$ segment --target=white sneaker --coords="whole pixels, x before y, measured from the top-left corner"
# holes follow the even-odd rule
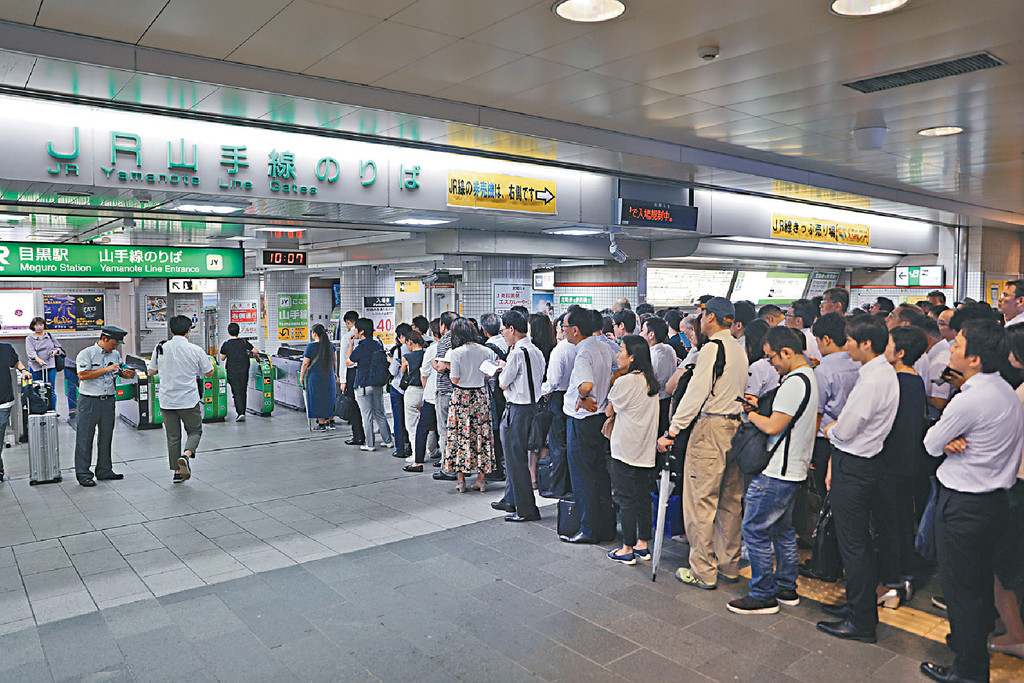
[[[408,463],[415,463],[415,456],[409,456],[404,460]]]
[[[246,416],[243,414],[241,414],[236,417],[236,422],[243,422],[246,420]]]
[[[366,452],[370,452],[375,451],[375,447],[367,445],[364,444],[359,447],[360,450]]]
[[[391,440],[387,441],[386,441],[381,444],[383,448],[388,449],[394,448],[394,442]]]

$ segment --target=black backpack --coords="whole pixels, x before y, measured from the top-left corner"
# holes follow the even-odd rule
[[[749,422],[743,422],[733,438],[730,451],[741,471],[749,477],[759,474],[765,469],[779,447],[785,442],[781,475],[785,477],[788,467],[788,461],[792,430],[805,412],[811,399],[811,384],[806,375],[797,373],[804,383],[806,392],[795,414],[780,434],[776,444],[769,450],[767,446],[768,435]],[[772,404],[778,388],[767,393],[759,399],[757,413],[768,418],[772,412]]]
[[[366,378],[366,383],[371,386],[387,386],[393,379],[390,369],[388,359],[382,344],[377,339],[371,340],[363,340],[372,342],[371,353]]]

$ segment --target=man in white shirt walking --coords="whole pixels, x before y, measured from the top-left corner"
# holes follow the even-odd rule
[[[169,323],[173,338],[159,344],[149,364],[150,374],[159,377],[158,391],[164,422],[170,469],[174,471],[173,483],[180,483],[191,478],[189,459],[195,457],[202,433],[202,411],[197,380],[200,376],[212,377],[215,369],[208,355],[200,348],[186,340],[191,327],[191,319],[181,315],[172,317]],[[187,435],[186,441],[182,450],[181,428],[183,424]]]
[[[818,629],[836,637],[874,643],[877,620],[876,588],[878,581],[873,542],[870,531],[870,509],[878,489],[882,463],[876,457],[881,450],[895,420],[899,401],[899,384],[895,371],[884,355],[888,340],[888,331],[884,323],[875,316],[860,316],[849,320],[846,329],[846,350],[852,360],[862,363],[858,379],[835,423],[826,426],[824,432],[833,447],[826,484],[830,487],[838,544],[846,575],[847,604],[843,610],[825,610],[842,620],[818,622]]]

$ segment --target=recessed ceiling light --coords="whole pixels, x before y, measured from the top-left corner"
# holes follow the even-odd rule
[[[926,128],[918,131],[919,135],[931,137],[938,137],[954,135],[962,133],[964,129],[958,126],[940,126],[936,127]]]
[[[63,197],[67,197],[71,198],[78,197],[84,197],[93,196],[94,193],[92,191],[84,190],[70,190],[66,191],[58,192],[56,196]]]
[[[626,10],[625,4],[619,0],[560,0],[552,6],[553,12],[558,16],[569,21],[577,22],[590,23],[609,21],[622,15]]]
[[[230,214],[242,211],[243,207],[237,205],[221,204],[201,204],[183,203],[173,207],[173,210],[181,212],[196,213]]]
[[[444,219],[428,219],[406,218],[391,222],[395,225],[422,226],[431,226],[450,223],[454,221],[450,220]]]
[[[910,0],[834,0],[831,4],[831,12],[841,16],[873,16],[888,13],[896,10],[907,4]]]
[[[572,228],[562,228],[547,230],[543,231],[549,234],[564,236],[590,236],[602,234],[604,232],[602,229],[581,227],[574,227]]]

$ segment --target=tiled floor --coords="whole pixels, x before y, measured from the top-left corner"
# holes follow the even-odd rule
[[[879,627],[878,646],[836,641],[814,630],[821,610],[811,599],[771,617],[742,617],[725,611],[725,602],[745,591],[745,582],[710,592],[682,587],[670,574],[683,560],[685,546],[669,540],[660,581],[651,583],[649,566],[623,567],[604,559],[605,548],[562,545],[554,532],[554,507],[544,507],[541,523],[507,525],[487,504],[501,492],[457,494],[452,484],[401,472],[401,462],[381,450],[368,454],[342,444],[345,430],[311,438],[302,415],[280,410],[271,418],[207,425],[192,481],[172,486],[161,431],[137,432],[120,423],[115,433],[116,468],[127,478],[88,489],[78,487],[70,470],[63,484],[29,487],[24,446],[4,451],[10,481],[0,484],[0,681],[97,680],[249,681],[616,680],[673,681],[917,681],[920,660],[951,661],[944,645],[885,624]],[[65,465],[71,465],[70,428],[62,446]]]

